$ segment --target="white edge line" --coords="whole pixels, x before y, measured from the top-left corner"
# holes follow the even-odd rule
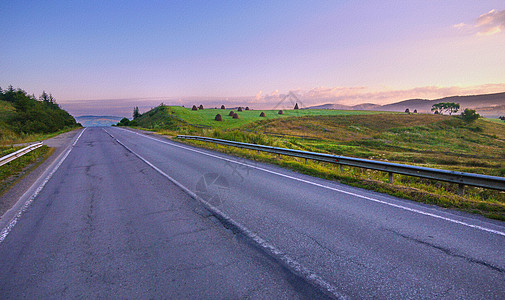
[[[227,161],[252,168],[276,175],[291,179],[297,181],[302,182],[323,188],[346,194],[357,197],[374,202],[416,213],[423,215],[428,216],[464,226],[503,236],[505,236],[505,232],[500,231],[476,225],[430,213],[400,205],[361,195],[336,188],[331,187],[310,181],[303,179],[280,173],[259,167],[236,161],[215,155],[180,145],[172,142],[168,142],[132,131],[120,128],[125,131],[132,133],[172,146],[177,147],[212,157]]]
[[[173,178],[154,165],[121,142],[110,133],[104,129],[114,140],[155,170],[172,182],[193,198],[201,203],[214,214],[216,214],[227,222],[240,230],[245,235],[260,246],[263,249],[284,263],[291,268],[297,273],[302,275],[304,279],[315,285],[339,299],[348,299],[349,297],[339,292],[336,287],[302,265],[265,240],[255,233],[251,231],[241,224],[229,217],[229,216],[200,197]]]
[[[76,144],[79,139],[86,129],[84,128],[74,142],[70,148],[64,155],[62,158],[53,169],[46,177],[44,180],[35,191],[23,205],[19,211],[15,215],[11,220],[6,227],[4,227],[0,233],[0,244],[2,243],[17,223],[22,215],[24,213],[34,200],[40,193],[47,183],[58,169],[70,153],[73,148]],[[22,199],[25,195],[23,193]]]

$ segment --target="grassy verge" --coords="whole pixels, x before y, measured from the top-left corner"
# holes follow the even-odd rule
[[[1,136],[0,143],[0,147],[6,148],[15,144],[27,143],[45,140],[81,127],[75,127],[73,128],[66,128],[59,131],[47,134],[26,134],[18,135],[13,133],[9,134],[9,132],[4,130],[0,130],[0,138]]]
[[[22,156],[11,162],[0,167],[0,196],[4,193],[11,187],[20,179],[38,166],[54,152],[54,148],[49,148],[46,146],[42,146]]]

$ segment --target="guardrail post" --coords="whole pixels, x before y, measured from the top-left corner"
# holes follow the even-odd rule
[[[464,196],[464,189],[465,185],[460,183],[459,185],[458,183],[458,193],[460,196]]]
[[[389,177],[389,181],[390,183],[394,183],[394,181],[393,174],[395,173],[390,172],[388,173]]]
[[[305,158],[305,164],[307,164],[307,158]]]

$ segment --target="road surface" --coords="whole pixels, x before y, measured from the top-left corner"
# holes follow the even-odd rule
[[[89,128],[82,135],[59,168],[0,243],[0,294],[2,298],[35,297],[52,297],[201,298],[320,298],[327,296],[358,298],[472,298],[505,299],[505,225],[501,222],[433,207],[300,174],[273,166],[233,157],[120,128]]]

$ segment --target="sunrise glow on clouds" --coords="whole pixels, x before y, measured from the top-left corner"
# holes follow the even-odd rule
[[[458,23],[453,27],[462,30],[467,30],[473,32],[477,35],[486,36],[494,35],[502,32],[505,28],[505,10],[498,11],[494,9],[486,13],[481,15],[477,18],[473,24]]]
[[[60,104],[76,115],[87,114],[130,113],[132,104],[147,109],[160,103],[188,106],[197,100],[210,107],[222,102],[232,106],[247,103],[264,108],[272,107],[291,90],[309,105],[336,103],[350,105],[368,102],[382,104],[413,98],[434,99],[447,96],[500,92],[505,91],[505,1],[448,0],[443,2],[423,1],[289,1],[211,3],[204,1],[176,1],[151,3],[139,1],[93,1],[78,3],[63,1],[47,3],[17,1],[0,3],[0,35],[7,37],[0,47],[0,87],[5,88],[11,84],[38,95],[44,90],[51,92]]]

